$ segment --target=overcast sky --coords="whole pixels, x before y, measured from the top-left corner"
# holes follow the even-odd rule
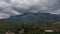
[[[60,0],[0,0],[0,19],[2,19],[10,17],[12,14],[12,16],[14,15],[18,15],[28,12],[37,13],[41,12],[39,13],[47,13],[56,14],[60,14]]]

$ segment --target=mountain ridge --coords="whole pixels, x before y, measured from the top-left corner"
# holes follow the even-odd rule
[[[58,15],[47,13],[24,13],[24,14],[13,16],[12,16],[9,18],[0,20],[1,21],[6,21],[11,22],[9,21],[14,22],[12,21],[23,23],[34,22],[38,23],[37,22],[41,23],[39,22],[46,23],[52,22],[50,23],[55,22],[60,22],[60,15]]]

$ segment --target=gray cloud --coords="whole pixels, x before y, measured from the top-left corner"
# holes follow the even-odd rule
[[[60,14],[60,0],[0,0],[0,15],[2,15],[2,14],[6,16],[7,14],[7,17],[13,15],[18,15],[23,13],[26,12],[39,13],[39,12],[42,13],[47,13],[56,14]]]

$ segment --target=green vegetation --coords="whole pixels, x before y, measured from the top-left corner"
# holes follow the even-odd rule
[[[0,22],[0,33],[3,34],[8,31],[11,31],[17,33],[15,32],[19,30],[17,29],[22,29],[23,27],[24,31],[24,34],[45,34],[44,30],[47,29],[52,29],[52,30],[60,32],[60,24],[52,24],[52,21],[51,23],[49,19],[49,21],[47,20],[43,22],[42,20],[41,23],[38,19],[37,21],[34,19],[29,19],[28,21],[28,19],[24,21],[21,20],[19,21],[15,19],[11,19],[13,20],[1,21]],[[43,18],[43,20],[44,20],[44,19]]]

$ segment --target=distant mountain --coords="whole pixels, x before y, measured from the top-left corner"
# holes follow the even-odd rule
[[[0,20],[3,21],[9,22],[13,23],[11,22],[23,23],[31,23],[29,22],[38,23],[49,23],[56,22],[60,22],[60,15],[58,15],[47,13],[24,13],[24,14],[13,16],[9,17],[11,18]]]

